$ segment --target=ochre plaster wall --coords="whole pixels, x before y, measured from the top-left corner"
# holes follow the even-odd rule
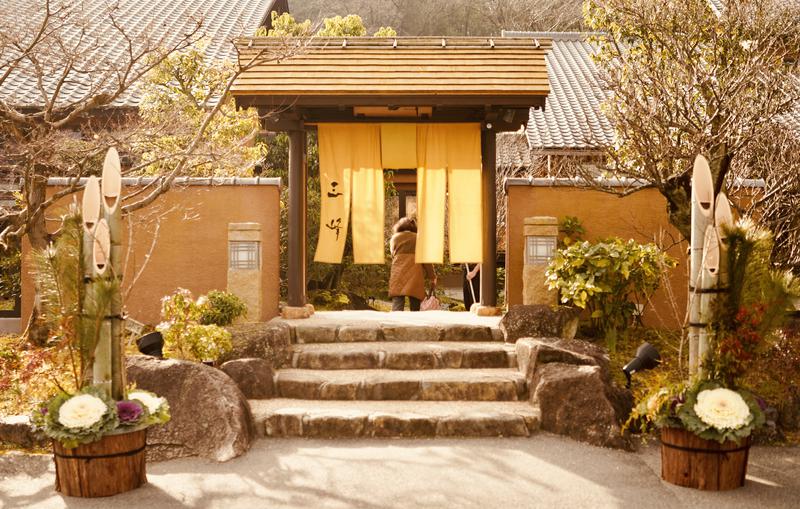
[[[124,237],[128,257],[123,282],[123,289],[130,292],[125,302],[126,310],[134,320],[154,325],[160,321],[160,299],[181,287],[188,289],[196,296],[214,289],[225,289],[227,282],[227,240],[229,223],[257,222],[262,224],[262,268],[263,308],[261,317],[247,317],[251,319],[268,320],[278,314],[279,287],[279,187],[272,185],[219,185],[177,187],[159,198],[153,205],[135,213],[132,221],[126,220],[124,225],[133,224],[134,228],[131,243],[127,228]],[[23,323],[26,323],[32,309],[33,291],[28,246],[26,242],[24,246],[22,306]],[[73,199],[67,197],[49,212],[48,226],[54,230],[58,227],[57,217]],[[148,263],[144,265],[154,239],[156,243]],[[124,193],[135,192],[136,188],[126,187]],[[139,278],[134,282],[135,275],[141,272]],[[127,249],[129,242],[133,249]]]
[[[616,236],[626,240],[632,238],[639,242],[654,242],[668,249],[669,254],[678,261],[677,267],[671,271],[669,277],[672,299],[665,285],[653,296],[653,306],[646,306],[644,313],[645,322],[651,325],[674,328],[680,326],[684,317],[688,290],[686,250],[688,246],[677,231],[668,222],[665,199],[655,189],[645,189],[622,198],[603,192],[569,187],[509,186],[507,193],[508,248],[506,252],[506,295],[509,304],[522,304],[522,277],[524,254],[523,226],[525,216],[555,216],[560,220],[567,216],[577,216],[586,230],[585,240],[594,240],[606,237]]]

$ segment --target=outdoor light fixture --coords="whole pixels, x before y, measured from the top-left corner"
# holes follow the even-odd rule
[[[631,388],[631,377],[634,373],[655,368],[660,362],[660,356],[657,350],[649,343],[645,341],[637,350],[635,358],[628,363],[622,368],[627,380],[626,387]]]
[[[142,354],[159,358],[163,358],[163,351],[164,341],[161,332],[156,331],[145,335],[141,337],[136,341],[138,349]]]
[[[553,257],[556,249],[557,242],[557,238],[553,236],[547,236],[531,235],[525,237],[526,245],[526,265],[547,265]]]

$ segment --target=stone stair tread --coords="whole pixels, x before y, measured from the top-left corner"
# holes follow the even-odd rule
[[[469,400],[498,401],[521,400],[527,398],[527,389],[524,375],[516,369],[508,368],[487,369],[438,369],[416,370],[365,369],[349,370],[281,369],[275,374],[276,395],[283,397],[305,399],[343,400]]]
[[[353,351],[382,351],[389,352],[431,350],[436,351],[446,349],[504,351],[515,352],[515,345],[494,341],[453,341],[419,342],[363,342],[341,343],[316,343],[292,344],[292,351],[342,351],[346,352]]]
[[[540,411],[527,402],[484,401],[327,401],[279,398],[267,400],[248,400],[258,434],[269,436],[309,436],[334,438],[355,437],[424,437],[447,436],[528,436],[539,428]]]
[[[334,370],[351,369],[398,369],[403,370],[449,368],[501,368],[516,367],[516,354],[514,345],[495,342],[451,342],[373,342],[296,344],[292,346],[291,368]]]
[[[291,378],[311,380],[318,380],[326,382],[341,382],[366,380],[395,381],[450,381],[467,382],[490,381],[525,381],[525,376],[518,369],[512,368],[455,369],[406,370],[378,369],[327,370],[315,369],[305,369],[285,368],[277,371],[276,380]]]

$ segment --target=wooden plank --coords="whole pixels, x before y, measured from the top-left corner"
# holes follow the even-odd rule
[[[492,78],[482,77],[466,78],[450,75],[438,77],[400,77],[394,78],[365,75],[361,77],[306,76],[295,75],[293,76],[271,76],[267,79],[263,78],[251,78],[245,77],[238,81],[239,85],[251,84],[257,86],[261,83],[271,87],[297,84],[314,88],[325,85],[350,85],[363,87],[403,87],[430,86],[434,88],[440,88],[444,85],[456,85],[460,87],[488,85],[495,86],[501,89],[531,86],[545,86],[550,82],[545,78]]]
[[[300,74],[305,75],[312,73],[316,75],[333,75],[349,77],[358,77],[363,75],[372,76],[398,77],[427,75],[438,76],[451,74],[463,77],[465,72],[475,75],[500,78],[520,76],[529,76],[547,78],[548,74],[543,67],[529,67],[509,66],[504,68],[484,66],[464,66],[460,67],[450,66],[433,67],[429,66],[408,66],[398,65],[396,66],[364,67],[360,66],[349,66],[345,69],[338,69],[334,67],[310,66],[276,66],[268,68],[260,67],[246,71],[242,75],[250,78]]]

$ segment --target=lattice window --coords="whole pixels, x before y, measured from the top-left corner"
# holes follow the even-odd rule
[[[260,243],[256,241],[229,241],[229,268],[236,270],[258,270],[260,267]]]
[[[531,265],[539,265],[548,264],[553,257],[556,247],[556,238],[549,236],[528,236],[526,239],[526,264]]]

